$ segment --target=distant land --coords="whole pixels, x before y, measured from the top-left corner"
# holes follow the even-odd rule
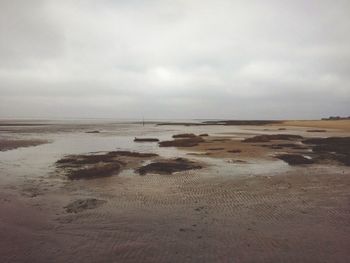
[[[346,117],[335,116],[331,116],[327,118],[322,118],[322,120],[350,120],[350,116]]]

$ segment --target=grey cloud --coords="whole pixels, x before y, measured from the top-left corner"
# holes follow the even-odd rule
[[[151,118],[254,118],[318,118],[327,115],[349,115],[350,87],[350,35],[349,1],[336,0],[306,1],[235,1],[223,0],[219,1],[179,0],[124,1],[120,0],[86,1],[33,1],[0,1],[0,117],[101,117],[136,118],[144,114]]]
[[[45,1],[37,0],[30,1],[20,0],[15,0],[11,1],[1,1],[0,6],[0,69],[12,67],[18,68],[29,67],[38,63],[42,60],[59,56],[62,50],[62,36],[60,30],[50,18]]]

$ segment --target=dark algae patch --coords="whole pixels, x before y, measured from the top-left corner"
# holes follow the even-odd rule
[[[307,139],[302,142],[305,144],[310,145],[314,153],[319,155],[318,158],[322,160],[323,159],[328,159],[337,161],[345,165],[350,166],[350,137],[330,137],[326,138],[313,138]]]
[[[142,153],[130,151],[114,151],[107,153],[108,156],[115,157],[121,156],[126,157],[132,157],[141,158],[154,157],[158,156],[158,154],[152,153]]]
[[[220,150],[224,150],[224,148],[208,148],[207,150],[217,151]]]
[[[174,138],[193,138],[197,137],[195,134],[191,133],[183,133],[185,134],[179,134],[171,136]]]
[[[312,160],[306,158],[302,156],[296,157],[298,155],[280,155],[275,157],[284,160],[290,164],[303,164],[302,162],[310,163],[311,162],[325,164],[334,162],[349,166],[350,166],[350,137],[329,137],[327,138],[313,138],[305,139],[301,142],[305,145],[298,145],[290,148],[303,150],[307,149],[311,149],[313,151],[309,153],[312,157]],[[305,158],[306,160],[301,159]]]
[[[73,155],[67,156],[57,161],[56,165],[58,169],[64,172],[65,176],[72,180],[81,179],[91,179],[110,176],[117,174],[128,165],[132,160],[127,158],[137,159],[135,160],[142,158],[151,158],[159,155],[152,153],[142,153],[126,151],[114,151],[101,154],[91,154]]]
[[[164,174],[172,174],[172,173],[202,168],[202,166],[195,162],[182,158],[178,158],[176,159],[164,160],[151,163],[141,167],[135,171],[141,175],[146,175],[147,173]]]
[[[87,131],[86,133],[94,134],[99,133],[101,132],[97,130],[92,130],[94,131]]]
[[[304,140],[303,141],[304,144],[312,145],[312,149],[317,152],[333,152],[343,154],[349,154],[350,152],[350,137],[329,137],[327,138],[312,138]]]
[[[282,154],[275,156],[275,157],[282,160],[286,162],[290,165],[297,165],[310,164],[314,163],[314,161],[310,159],[304,157],[304,156],[297,154]]]
[[[272,144],[260,145],[258,146],[274,149],[281,149],[285,148],[300,149],[305,149],[305,147],[301,147],[301,145],[290,143],[282,143],[280,144]]]
[[[200,143],[205,142],[205,141],[202,137],[196,136],[194,137],[177,139],[170,141],[165,141],[159,142],[159,146],[162,147],[191,147],[196,146]]]
[[[281,144],[276,144],[276,146],[288,148],[293,148],[297,146],[298,146],[298,145],[290,143],[283,143]]]
[[[103,163],[83,168],[75,169],[70,170],[67,174],[67,177],[72,180],[81,179],[90,179],[104,177],[111,176],[111,175],[119,173],[123,165],[120,163],[114,162],[116,163]]]
[[[240,153],[243,151],[239,149],[232,149],[234,150],[229,150],[226,152],[233,153]]]
[[[139,138],[135,137],[134,140],[134,142],[159,142],[159,139],[155,138]]]
[[[307,130],[307,132],[327,132],[327,130],[319,129],[314,129],[310,130]]]
[[[249,138],[243,140],[243,142],[269,142],[275,140],[294,140],[303,139],[303,137],[299,135],[285,134],[277,134],[273,135],[260,135]]]

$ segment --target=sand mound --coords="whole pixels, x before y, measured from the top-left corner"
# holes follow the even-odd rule
[[[135,136],[134,142],[159,142],[159,139],[155,138],[136,138]]]
[[[178,139],[170,141],[163,141],[159,143],[159,146],[162,147],[191,147],[196,146],[200,143],[206,141],[201,137],[198,136],[189,138],[182,139]]]
[[[223,150],[226,148],[220,148],[222,147],[218,148],[209,148],[206,150],[215,151]]]
[[[233,153],[240,153],[243,151],[239,149],[232,149],[234,150],[229,150],[226,152]]]
[[[95,154],[73,155],[67,156],[57,161],[56,165],[59,170],[63,171],[66,176],[71,180],[80,179],[90,179],[109,176],[117,174],[128,165],[139,162],[139,158],[150,158],[158,156],[157,154],[149,153],[143,153],[124,151],[114,151],[101,154]]]
[[[177,172],[195,169],[200,169],[203,167],[202,166],[196,163],[186,159],[182,158],[176,158],[178,159],[165,160],[152,163],[151,163],[140,168],[136,170],[140,175],[144,175],[148,173],[163,174],[171,174],[175,172]]]
[[[120,163],[102,163],[90,167],[86,167],[84,168],[71,170],[67,173],[67,177],[72,180],[81,179],[90,179],[104,177],[111,176],[111,175],[119,173],[123,165]]]
[[[184,134],[179,134],[171,136],[174,138],[193,138],[197,137],[195,134],[191,133],[182,133]]]
[[[327,132],[327,130],[319,129],[314,129],[310,130],[307,130],[307,132]]]
[[[108,155],[112,157],[116,157],[120,156],[129,157],[143,158],[150,157],[154,157],[158,156],[158,154],[152,153],[141,153],[137,152],[123,151],[113,151],[108,153]]]

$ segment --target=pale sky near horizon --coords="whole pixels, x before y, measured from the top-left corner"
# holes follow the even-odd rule
[[[265,0],[238,1],[232,0],[76,0],[0,0],[0,118],[143,118],[153,119],[162,118],[280,119],[305,119],[326,117],[332,115],[350,116],[350,1],[346,0]]]

